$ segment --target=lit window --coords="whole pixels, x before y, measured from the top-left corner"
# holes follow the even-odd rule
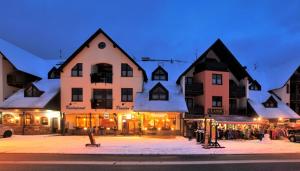
[[[167,100],[169,99],[169,95],[167,89],[164,87],[159,83],[151,90],[150,91],[150,100]]]
[[[166,80],[167,82],[168,78],[168,74],[163,68],[159,66],[152,74],[152,80]]]

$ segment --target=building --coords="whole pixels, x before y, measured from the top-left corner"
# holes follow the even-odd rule
[[[12,126],[17,134],[42,134],[56,132],[59,128],[59,101],[57,101],[59,94],[59,80],[48,80],[48,72],[51,68],[55,68],[56,60],[46,60],[38,57],[10,43],[0,39],[0,102],[0,123],[6,125]]]
[[[176,84],[176,80],[182,71],[184,70],[187,63],[183,61],[172,60],[162,59],[164,60],[149,58],[143,58],[139,63],[145,70],[147,74],[148,80],[144,85],[143,91],[137,93],[134,104],[134,111],[141,115],[142,131],[144,135],[182,135],[183,121],[183,115],[187,110],[184,95],[183,95],[181,86]]]
[[[285,80],[285,81],[281,87],[272,89],[269,92],[274,95],[278,97],[280,100],[286,104],[297,113],[300,115],[300,66],[289,76],[288,80]]]
[[[186,103],[189,111],[185,115],[184,117],[186,125],[199,123],[199,121],[203,121],[204,117],[212,118],[227,127],[234,127],[238,124],[253,124],[253,121],[247,112],[248,104],[248,96],[249,90],[259,91],[261,87],[257,81],[253,79],[247,71],[245,66],[244,68],[226,47],[221,40],[218,40],[211,46],[194,62],[181,74],[177,80],[177,84],[180,84],[185,95]]]
[[[103,31],[99,29],[87,40],[60,66],[61,88],[61,110],[65,116],[66,128],[69,134],[85,134],[87,128],[94,128],[95,133],[104,134],[129,134],[136,133],[140,127],[137,121],[138,115],[133,110],[134,102],[137,92],[142,92],[144,83],[148,80],[147,76],[143,68]]]

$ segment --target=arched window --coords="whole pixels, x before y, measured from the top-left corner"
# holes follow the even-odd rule
[[[149,100],[168,100],[169,98],[169,94],[167,89],[160,83],[157,84],[150,90],[149,95]]]
[[[91,81],[93,83],[112,83],[112,77],[113,75],[112,66],[111,64],[101,63],[100,64],[96,64],[92,66]]]
[[[168,79],[168,75],[167,71],[166,71],[160,66],[158,66],[152,73],[152,80],[163,80],[167,81]]]

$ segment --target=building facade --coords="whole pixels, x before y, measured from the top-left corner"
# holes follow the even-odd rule
[[[287,104],[292,109],[297,113],[300,115],[300,67],[298,67],[290,77],[284,84],[282,87],[270,90],[270,94],[271,93],[279,97],[281,101]]]
[[[95,33],[76,51],[60,66],[61,74],[61,110],[64,114],[66,118],[66,127],[69,133],[74,134],[83,134],[87,128],[94,128],[95,131],[101,134],[130,133],[136,132],[139,128],[137,120],[138,116],[133,110],[135,96],[137,92],[142,92],[144,82],[148,80],[144,70],[123,50],[105,33],[100,29]]]
[[[248,104],[248,93],[250,89],[254,89],[259,90],[260,85],[250,76],[246,70],[236,59],[226,47],[221,40],[218,40],[210,47],[191,65],[181,74],[177,81],[182,87],[184,92],[187,106],[189,111],[185,115],[185,121],[187,126],[190,123],[199,123],[199,121],[205,117],[213,118],[220,123],[224,123],[226,126],[235,127],[236,124],[252,124],[252,119],[247,112]]]

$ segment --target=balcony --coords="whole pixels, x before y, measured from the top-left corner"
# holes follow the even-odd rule
[[[203,115],[204,113],[204,107],[199,105],[197,105],[193,107],[188,109],[189,110],[188,114],[199,115]]]
[[[246,90],[244,86],[232,86],[231,88],[230,86],[230,90],[229,94],[230,98],[241,98],[246,96]]]
[[[207,114],[216,114],[217,115],[224,114],[224,109],[222,108],[208,108]]]
[[[247,115],[247,111],[246,108],[239,108],[241,109],[233,108],[229,108],[229,114],[232,115]]]
[[[90,74],[91,79],[91,83],[112,83],[112,73],[94,73]]]
[[[112,106],[112,99],[92,99],[91,102],[91,108],[94,109],[110,109],[114,108]]]
[[[198,96],[203,94],[203,83],[194,83],[190,84],[186,84],[185,87],[185,95],[188,96]]]
[[[300,101],[300,94],[296,94],[292,93],[290,95],[290,100],[293,101]]]

